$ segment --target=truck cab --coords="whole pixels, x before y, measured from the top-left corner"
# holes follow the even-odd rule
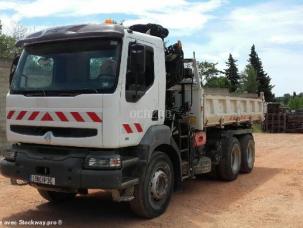
[[[78,27],[80,36],[73,39],[69,33],[77,28],[71,27],[53,31],[61,40],[54,42],[52,38],[43,42],[36,40],[52,36],[52,31],[48,31],[48,34],[42,34],[37,38],[28,39],[20,59],[18,67],[12,80],[10,93],[7,97],[7,132],[8,140],[12,142],[67,146],[99,148],[117,148],[137,145],[141,140],[146,129],[153,125],[160,125],[164,123],[165,97],[165,66],[163,42],[160,38],[136,32],[129,32],[118,25],[105,25],[100,27],[86,26]],[[130,49],[136,45],[142,45],[144,49],[145,63],[145,73],[137,76],[130,71]],[[143,118],[151,112],[158,113],[158,118]],[[88,39],[88,34],[99,31],[97,36]]]

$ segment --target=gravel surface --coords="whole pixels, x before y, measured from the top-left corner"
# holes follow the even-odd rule
[[[127,204],[112,203],[110,194],[100,191],[95,191],[86,196],[80,196],[74,201],[57,205],[49,204],[39,196],[35,189],[27,186],[19,187],[10,185],[7,179],[0,177],[0,223],[11,221],[23,224],[27,222],[40,221],[48,221],[63,222],[62,226],[83,227],[184,227],[294,227],[303,227],[303,134],[255,134],[256,146],[256,161],[255,168],[251,174],[240,175],[235,182],[221,182],[216,180],[198,179],[185,182],[182,192],[174,193],[169,207],[165,214],[157,218],[150,220],[141,219],[133,215],[128,208]]]

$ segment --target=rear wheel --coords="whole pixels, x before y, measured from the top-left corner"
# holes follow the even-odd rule
[[[241,148],[241,167],[240,171],[243,173],[250,173],[252,170],[254,166],[255,158],[255,143],[252,135],[248,134],[249,135],[245,135],[239,139]]]
[[[77,193],[72,193],[60,192],[50,191],[39,189],[38,190],[39,194],[45,199],[49,201],[50,202],[61,202],[71,200],[75,198],[76,194]]]
[[[131,209],[138,215],[147,218],[152,218],[161,215],[166,209],[169,203],[171,196],[173,188],[173,179],[174,181],[173,167],[170,159],[165,153],[156,151],[152,156],[149,164],[146,170],[145,174],[143,174],[138,185],[135,188],[135,194],[134,192],[135,199],[130,202]]]
[[[240,144],[237,138],[233,137],[232,137],[225,140],[223,146],[223,158],[218,166],[217,174],[222,180],[231,181],[236,179],[239,173],[240,168],[241,164],[241,149]]]

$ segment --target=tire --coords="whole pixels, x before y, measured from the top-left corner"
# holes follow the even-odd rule
[[[139,184],[135,186],[135,191],[134,193],[135,199],[130,202],[130,206],[133,212],[141,217],[148,218],[153,218],[158,216],[165,212],[170,200],[173,190],[174,176],[172,163],[168,156],[164,152],[155,151],[152,155],[150,161],[146,170],[142,175],[140,179]]]
[[[243,173],[249,173],[253,170],[255,159],[255,143],[252,135],[248,134],[243,136],[239,139],[241,148],[241,167],[240,171]]]
[[[76,193],[57,192],[53,191],[48,191],[40,189],[38,189],[39,194],[45,199],[51,202],[57,203],[58,202],[62,202],[74,199],[76,195]]]
[[[223,144],[223,157],[218,166],[218,168],[217,173],[219,178],[226,181],[232,181],[236,179],[239,173],[241,165],[241,149],[240,144],[237,138],[233,137],[229,137],[231,138],[226,139]]]

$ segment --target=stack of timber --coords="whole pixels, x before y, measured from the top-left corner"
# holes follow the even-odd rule
[[[297,111],[293,112],[291,112],[287,114],[287,127],[286,132],[293,133],[303,133],[303,112]]]
[[[267,106],[267,112],[265,115],[265,120],[263,124],[263,129],[265,132],[276,133],[303,133],[303,111],[297,110],[290,110],[282,106],[278,103],[269,103]]]

